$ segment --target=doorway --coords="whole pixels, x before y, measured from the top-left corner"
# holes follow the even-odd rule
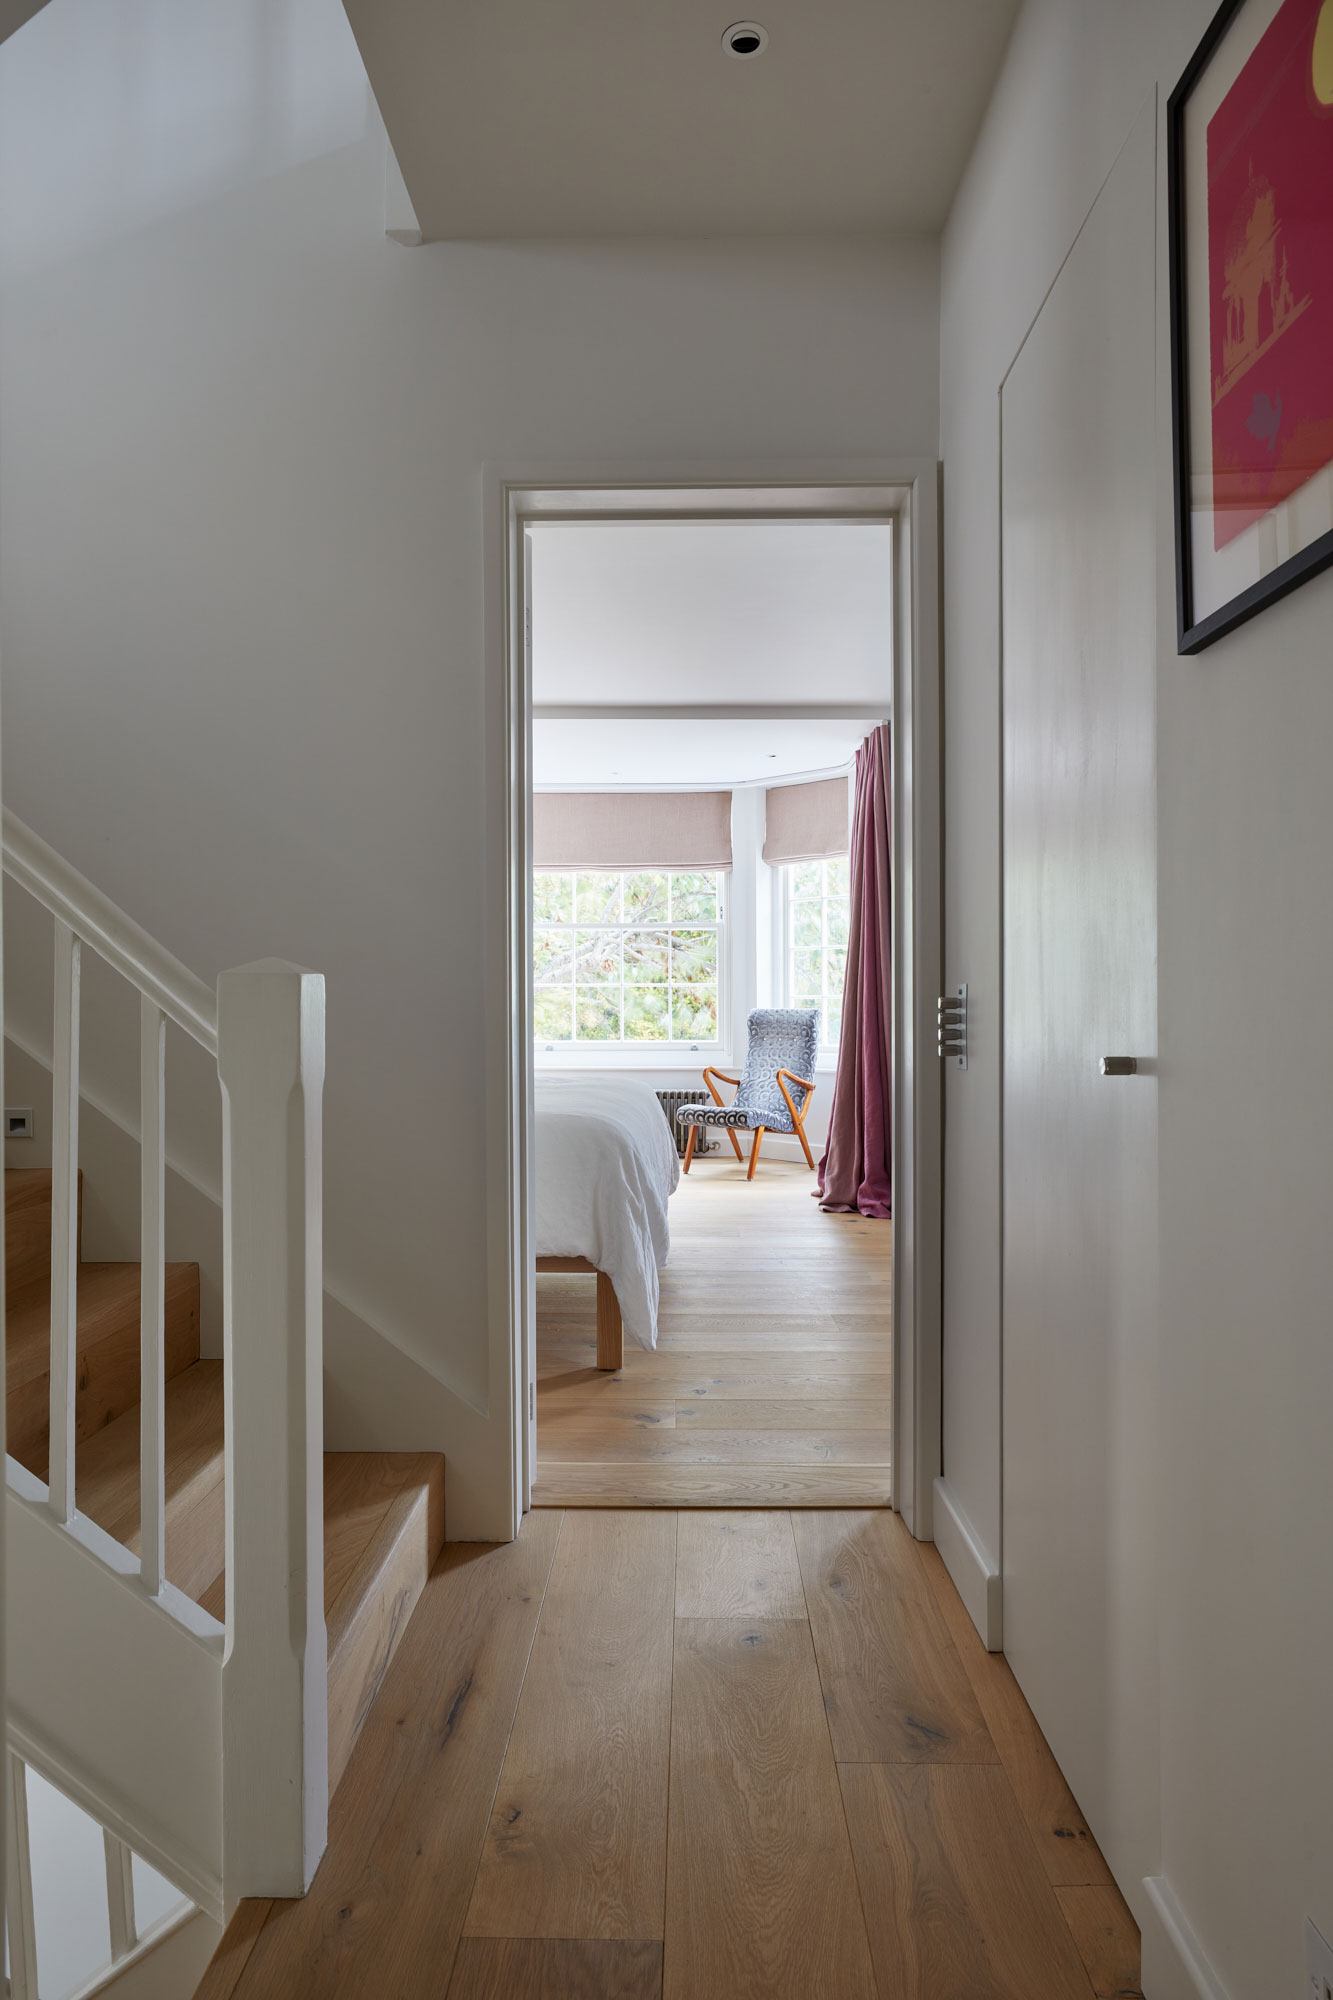
[[[503,1048],[510,1089],[506,1155],[508,1204],[504,1293],[511,1339],[517,1505],[541,1504],[533,1114],[537,1088],[533,1049],[532,913],[534,730],[532,536],[557,523],[770,523],[875,526],[885,529],[893,580],[892,678],[895,886],[892,1001],[897,1075],[893,1111],[895,1256],[883,1258],[885,1368],[859,1372],[885,1374],[893,1405],[893,1470],[876,1502],[898,1505],[918,1533],[929,1533],[929,1485],[938,1469],[938,1076],[933,1035],[938,959],[938,678],[935,611],[937,469],[932,462],[840,484],[794,480],[690,485],[645,480],[612,486],[580,480],[493,481],[495,512],[504,520],[504,561],[491,604],[504,633],[509,669],[503,719],[511,751],[505,852],[507,923],[506,986],[512,1003]],[[758,1203],[774,1215],[787,1199],[806,1229],[842,1224],[846,1242],[878,1226],[855,1216],[827,1217],[809,1197],[809,1171],[775,1155],[764,1178],[721,1189],[735,1162],[730,1152],[693,1163],[687,1192],[694,1213],[671,1219],[674,1244],[702,1243],[710,1229],[729,1235],[728,1204],[743,1194],[754,1198],[743,1228],[757,1243],[767,1232]],[[804,726],[855,718],[827,700],[773,702],[705,702],[703,721]],[[571,1273],[553,1284],[555,1336],[572,1343],[578,1319],[589,1328],[589,1286],[578,1304],[579,1278]],[[678,1504],[674,1496],[616,1490],[588,1496],[585,1504]],[[706,1282],[673,1253],[662,1286]],[[735,1504],[792,1504],[789,1492],[737,1497]],[[718,1264],[719,1277],[740,1288],[756,1279]],[[811,1491],[807,1504],[839,1504],[839,1494]],[[674,1312],[695,1310],[684,1289],[671,1300]],[[712,1222],[704,1223],[709,1180],[713,1183]],[[781,1386],[797,1401],[804,1388],[788,1379]],[[677,1375],[670,1388],[704,1388]],[[567,1488],[552,1503],[571,1504]]]

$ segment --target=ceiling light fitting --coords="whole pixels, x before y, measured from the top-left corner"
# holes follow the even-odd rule
[[[747,60],[758,56],[767,48],[769,36],[766,29],[759,24],[751,21],[744,21],[731,24],[722,35],[722,45],[728,54],[740,60]]]

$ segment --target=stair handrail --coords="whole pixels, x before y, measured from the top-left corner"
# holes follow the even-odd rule
[[[3,809],[3,850],[5,871],[40,904],[84,940],[98,954],[213,1056],[217,1055],[217,1006],[215,992],[7,807]]]

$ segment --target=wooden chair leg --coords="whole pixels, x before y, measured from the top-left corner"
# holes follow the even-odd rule
[[[598,1271],[596,1300],[597,1312],[597,1366],[599,1370],[610,1371],[619,1370],[623,1365],[623,1324],[619,1305],[612,1281],[605,1272]]]
[[[816,1169],[816,1163],[804,1131],[803,1115],[795,1121],[795,1128],[804,1152],[807,1163],[812,1171]]]
[[[744,1156],[735,1128],[727,1127],[728,1136],[737,1159],[743,1162]]]
[[[688,1174],[694,1156],[699,1130],[698,1125],[691,1125],[688,1130],[687,1144],[683,1164],[683,1173]]]
[[[759,1156],[761,1143],[765,1128],[762,1126],[755,1128],[746,1180],[753,1181]]]

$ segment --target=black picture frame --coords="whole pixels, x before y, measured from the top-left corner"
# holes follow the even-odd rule
[[[1174,511],[1178,652],[1184,656],[1199,652],[1333,563],[1333,530],[1320,536],[1268,574],[1200,619],[1194,617],[1190,519],[1189,339],[1186,258],[1185,112],[1189,97],[1230,27],[1254,0],[1223,0],[1167,102],[1168,245]]]

